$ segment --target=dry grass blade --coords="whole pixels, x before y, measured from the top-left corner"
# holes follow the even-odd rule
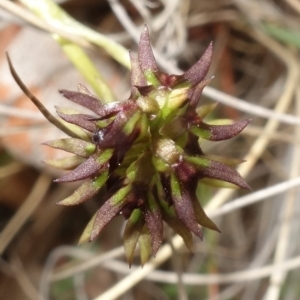
[[[6,248],[15,236],[31,215],[35,210],[42,200],[47,192],[52,180],[48,175],[42,174],[36,182],[34,187],[29,195],[23,204],[17,212],[9,222],[3,230],[0,235],[0,256],[4,252]]]
[[[272,264],[259,268],[254,268],[249,270],[245,270],[237,272],[225,274],[214,274],[210,275],[194,274],[189,274],[187,273],[183,274],[183,282],[188,285],[198,285],[221,284],[235,283],[261,279],[269,277],[273,273],[277,271],[283,272],[285,271],[298,269],[300,266],[300,255],[293,258],[286,260],[282,263],[277,265]],[[174,284],[178,283],[177,282],[177,275],[173,272],[157,271],[153,271],[146,276],[147,279],[159,282]],[[113,270],[119,273],[128,274],[129,270],[125,263],[117,261],[110,261],[105,264],[106,268]],[[111,292],[109,293],[105,293],[101,296],[95,299],[99,300],[110,299],[117,299],[111,297],[117,297],[115,293],[114,296]],[[133,266],[131,267],[137,272],[139,267]],[[132,275],[130,274],[126,278]],[[106,296],[107,298],[102,297]]]
[[[9,66],[10,71],[13,77],[17,84],[24,93],[36,106],[45,117],[48,121],[68,135],[75,138],[80,138],[79,136],[67,127],[60,121],[52,115],[44,105],[32,94],[20,78],[14,68],[11,61],[9,56],[6,52],[7,59]]]

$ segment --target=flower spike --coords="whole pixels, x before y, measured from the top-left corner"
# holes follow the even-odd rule
[[[218,231],[220,230],[206,214],[196,194],[199,183],[230,186],[251,189],[234,168],[242,159],[222,157],[211,154],[207,154],[202,151],[199,139],[214,141],[229,139],[237,135],[246,127],[250,119],[224,125],[217,123],[209,124],[203,120],[214,109],[215,104],[199,106],[202,91],[213,78],[206,78],[213,55],[213,47],[211,42],[198,62],[181,75],[170,75],[163,72],[157,66],[150,42],[148,28],[144,26],[138,48],[138,55],[130,53],[131,67],[131,94],[128,100],[107,103],[97,98],[84,85],[78,84],[78,91],[59,90],[62,96],[90,110],[90,115],[57,107],[58,116],[79,131],[81,136],[73,134],[68,138],[46,142],[45,145],[72,153],[71,157],[46,161],[50,166],[70,171],[54,181],[59,182],[85,181],[69,196],[57,204],[68,206],[77,205],[101,194],[103,204],[88,224],[79,241],[93,241],[113,218],[122,215],[126,221],[123,239],[125,254],[128,264],[132,264],[137,246],[139,246],[141,263],[145,263],[151,255],[155,256],[163,241],[164,235],[164,222],[180,235],[189,249],[193,251],[193,235],[203,239],[203,227]]]

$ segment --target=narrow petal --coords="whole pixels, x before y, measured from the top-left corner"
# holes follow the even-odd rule
[[[248,189],[252,190],[249,186],[245,181],[235,169],[233,169],[225,164],[217,161],[209,160],[203,157],[196,157],[198,158],[192,157],[184,158],[195,164],[199,170],[199,176],[217,179],[232,183],[242,188]]]
[[[96,215],[95,220],[91,234],[90,239],[90,241],[93,241],[100,233],[103,229],[114,217],[120,213],[120,212],[131,199],[132,198],[132,194],[130,194],[131,186],[127,186],[125,187],[124,187],[119,190],[105,202],[97,212]]]
[[[59,178],[54,180],[56,182],[71,182],[80,180],[85,179],[91,176],[94,176],[100,171],[107,168],[107,165],[102,164],[97,160],[95,156],[91,156],[87,159],[81,164],[76,168],[67,174],[66,174]]]
[[[96,129],[96,125],[92,122],[90,120],[91,116],[90,115],[80,114],[65,114],[61,112],[57,111],[57,114],[65,121],[69,123],[77,125],[82,128],[90,132],[94,132]]]
[[[219,103],[211,103],[213,104],[208,104],[199,106],[196,110],[197,115],[202,119],[203,119],[210,113],[215,109],[218,104]]]
[[[133,259],[135,250],[142,228],[143,227],[145,223],[142,217],[142,213],[140,209],[135,209],[131,214],[131,215],[126,224],[123,236],[123,242],[125,253],[126,259],[129,265],[131,266]]]
[[[251,120],[249,118],[248,120],[244,120],[230,125],[210,125],[205,123],[201,123],[198,128],[199,132],[198,133],[200,137],[213,141],[220,141],[233,138],[237,135],[248,125]]]
[[[94,225],[96,214],[90,219],[90,220],[86,226],[84,230],[79,239],[78,244],[82,244],[90,241],[90,236]]]
[[[177,215],[173,206],[170,206],[168,202],[162,197],[160,197],[159,200],[160,205],[162,209],[162,213],[164,221],[179,235],[181,236],[185,243],[185,244],[192,253],[193,251],[193,238],[191,233],[183,223],[179,220]]]
[[[156,200],[150,191],[147,196],[147,203],[145,209],[143,209],[143,212],[146,223],[146,225],[149,231],[151,238],[152,250],[152,254],[155,256],[162,242],[163,238],[163,225],[161,212]]]
[[[212,187],[221,188],[239,189],[240,188],[236,185],[229,182],[224,181],[216,179],[210,178],[204,178],[202,179],[201,180],[201,184],[204,184]]]
[[[82,184],[79,188],[77,188],[73,194],[61,201],[57,203],[58,205],[71,206],[80,204],[90,199],[99,192],[100,189],[102,188],[106,181],[108,177],[108,172],[105,172],[99,176],[95,179],[90,179]]]
[[[193,86],[194,86],[200,83],[205,77],[206,76],[210,66],[212,60],[213,50],[213,46],[212,42],[211,42],[200,59],[188,70],[183,74],[184,78]]]
[[[138,241],[139,242],[140,250],[140,257],[142,266],[148,261],[151,254],[151,238],[148,230],[146,225],[143,227]]]
[[[185,187],[181,185],[177,177],[172,172],[171,177],[171,186],[172,196],[174,207],[178,217],[187,228],[196,235],[202,239],[203,235],[202,231],[197,221],[191,199],[189,194]]]
[[[194,197],[192,202],[196,217],[197,220],[200,225],[207,228],[220,232],[220,231],[213,221],[207,216],[205,212],[200,203],[196,197]]]
[[[105,107],[101,101],[101,100],[95,97],[85,93],[70,91],[62,89],[58,91],[66,98],[76,103],[89,109],[99,115],[101,115],[105,114]]]
[[[188,98],[190,99],[190,103],[189,107],[188,112],[192,111],[194,113],[197,106],[199,102],[204,88],[211,82],[212,78],[207,78],[209,79],[204,79],[193,89],[189,92]]]
[[[67,138],[63,139],[53,140],[42,143],[44,145],[50,146],[50,147],[63,150],[69,152],[79,155],[79,156],[88,157],[92,154],[93,154],[96,148],[96,146],[92,143],[84,141],[80,139],[72,138]]]
[[[82,84],[78,83],[77,85],[77,89],[79,93],[82,93],[90,96],[94,98],[98,99],[97,97],[90,92],[87,88],[87,87]]]
[[[136,86],[138,86],[142,87],[147,86],[147,82],[141,69],[138,58],[136,55],[131,52],[129,52],[131,64],[131,96],[133,97],[137,96],[137,92],[139,91],[140,92]]]
[[[142,70],[147,81],[151,83],[151,84],[155,86],[159,85],[158,76],[160,72],[157,66],[155,58],[151,47],[149,33],[147,26],[145,25],[141,35],[139,44],[138,49],[138,53],[139,63]]]

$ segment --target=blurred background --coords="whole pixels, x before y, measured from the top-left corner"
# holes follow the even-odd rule
[[[63,0],[59,1],[33,0],[12,1],[0,0],[0,255],[0,299],[18,300],[23,299],[85,300],[134,299],[187,299],[300,300],[300,199],[299,195],[300,173],[300,88],[299,80],[300,28],[300,2],[296,0],[102,0]],[[121,243],[122,217],[115,219],[94,243],[77,246],[78,239],[95,209],[96,202],[91,201],[76,207],[62,207],[54,204],[71,193],[76,185],[51,183],[58,173],[42,164],[43,159],[65,156],[64,154],[42,146],[41,142],[65,136],[48,122],[20,90],[9,72],[5,52],[8,51],[15,68],[27,87],[54,113],[54,106],[71,106],[56,90],[63,88],[75,91],[78,82],[97,89],[97,83],[105,84],[111,89],[110,96],[119,101],[129,96],[129,74],[127,50],[136,51],[138,39],[144,24],[148,25],[159,65],[168,73],[180,73],[197,61],[210,41],[214,41],[214,56],[210,71],[214,78],[204,92],[201,103],[219,103],[214,116],[238,120],[252,117],[252,123],[237,137],[229,141],[202,144],[205,151],[246,160],[238,169],[252,188],[253,192],[202,187],[199,193],[201,202],[208,213],[221,229],[222,234],[205,230],[204,242],[195,238],[195,253],[191,254],[175,237],[172,247],[163,247],[152,262],[142,268],[137,260],[130,270],[124,259]],[[93,62],[97,71],[83,72],[77,57],[72,54],[76,51]],[[172,244],[170,231],[164,242]]]

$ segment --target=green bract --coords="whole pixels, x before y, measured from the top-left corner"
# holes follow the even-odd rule
[[[182,237],[188,248],[192,249],[192,233],[202,238],[201,225],[217,231],[217,226],[207,217],[196,195],[196,191],[199,180],[219,186],[224,182],[243,188],[249,188],[247,184],[232,167],[242,161],[235,159],[230,159],[204,154],[199,145],[199,138],[217,141],[233,138],[244,129],[249,120],[223,125],[213,125],[204,123],[203,119],[216,105],[197,106],[203,89],[211,79],[205,79],[211,62],[213,49],[211,43],[199,61],[182,75],[168,75],[159,70],[153,56],[147,26],[142,33],[138,49],[138,55],[130,54],[132,68],[131,77],[131,96],[126,100],[107,104],[94,96],[80,84],[77,92],[64,90],[59,91],[63,96],[89,109],[92,114],[81,114],[58,110],[59,116],[66,122],[77,125],[89,134],[83,139],[69,138],[47,142],[46,145],[74,153],[72,158],[47,161],[51,166],[72,171],[54,181],[59,182],[86,180],[72,195],[58,203],[62,205],[75,205],[83,202],[98,194],[100,190],[105,191],[104,203],[96,213],[84,232],[81,240],[94,240],[105,226],[116,216],[122,214],[127,220],[123,237],[126,257],[131,265],[136,246],[139,242],[142,264],[147,261],[151,253],[155,255],[163,241],[163,221]]]

